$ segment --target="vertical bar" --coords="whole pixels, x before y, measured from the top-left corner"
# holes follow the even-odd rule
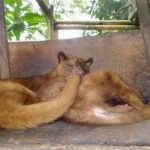
[[[50,7],[50,13],[48,17],[49,17],[50,25],[49,30],[50,28],[50,38],[51,40],[54,39],[55,35],[54,28],[54,22],[55,24],[53,14],[54,8],[52,4]]]
[[[136,2],[138,13],[139,18],[140,22],[140,24],[142,31],[144,41],[146,49],[147,49],[149,58],[150,58],[150,8],[148,0],[136,0]]]
[[[9,58],[8,42],[7,40],[6,27],[5,17],[4,8],[4,4],[3,0],[0,0],[0,78],[2,79],[6,78],[10,78],[10,73]]]

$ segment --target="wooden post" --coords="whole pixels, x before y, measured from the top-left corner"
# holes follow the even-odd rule
[[[48,35],[49,39],[55,39],[56,35],[56,33],[54,27],[55,22],[54,18],[53,13],[54,6],[52,5],[50,5],[50,9],[47,5],[48,5],[48,1],[46,0],[36,0],[39,5],[40,6],[42,10],[45,14],[48,20],[49,27],[48,31],[49,29],[48,33],[49,31],[49,37]]]
[[[50,39],[52,40],[57,38],[57,31],[55,31],[55,22],[53,14],[54,16],[53,11],[54,13],[54,7],[52,4],[50,7],[50,13],[48,17],[49,17],[50,25],[49,29],[50,27]]]
[[[150,59],[150,11],[149,4],[148,0],[136,0],[137,7],[138,13],[139,18],[142,31],[145,44],[145,46],[148,52],[149,57]]]
[[[6,24],[5,20],[4,5],[3,0],[0,0],[0,78],[2,79],[11,77],[10,76],[10,72],[9,59],[9,55],[8,44],[6,30]]]

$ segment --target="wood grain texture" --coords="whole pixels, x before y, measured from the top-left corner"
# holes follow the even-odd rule
[[[8,45],[6,33],[6,25],[5,21],[4,8],[3,0],[0,0],[0,77],[1,79],[5,78],[9,78],[10,76],[9,61],[9,56]]]
[[[142,30],[144,42],[145,42],[145,46],[148,52],[149,57],[150,59],[150,6],[148,0],[136,0],[137,7],[138,11],[139,21],[140,19],[140,25]]]
[[[150,63],[147,50],[143,38],[143,32],[137,31],[138,32],[124,33],[119,33],[108,36],[85,38],[81,38],[65,40],[60,40],[37,42],[27,42],[11,43],[9,44],[10,50],[10,54],[11,72],[13,77],[23,76],[25,77],[39,74],[43,74],[51,70],[57,62],[56,56],[57,52],[61,50],[67,53],[86,58],[91,57],[95,58],[92,70],[103,68],[108,68],[118,73],[128,82],[141,89],[145,98],[150,100]],[[13,149],[11,150],[20,149],[39,149],[43,150],[50,149],[109,149],[107,150],[116,149],[134,149],[138,150],[143,149],[150,149],[150,129],[149,131],[150,120],[133,124],[106,126],[83,126],[70,124],[62,121],[58,121],[52,124],[44,125],[34,129],[25,130],[7,131],[0,128],[0,148],[5,149]]]
[[[10,59],[12,77],[25,76],[23,77],[46,73],[50,71],[54,67],[57,62],[56,55],[59,50],[63,51],[69,54],[79,56],[84,58],[93,57],[94,59],[94,63],[92,67],[92,70],[103,68],[107,68],[112,70],[116,72],[122,76],[126,81],[139,88],[142,92],[145,98],[150,100],[150,95],[149,97],[150,89],[150,64],[146,49],[145,48],[143,38],[141,31],[126,33],[120,33],[112,34],[108,36],[102,36],[96,37],[82,38],[63,40],[56,40],[37,42],[28,42],[10,43],[10,49],[11,55]]]

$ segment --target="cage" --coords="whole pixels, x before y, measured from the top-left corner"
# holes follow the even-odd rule
[[[4,23],[5,25],[2,0],[0,0],[0,29],[1,27],[0,36],[0,58],[1,62],[0,67],[0,72],[1,78],[8,78],[11,74],[11,77],[25,77],[44,74],[50,71],[56,63],[56,54],[60,50],[70,54],[78,56],[79,55],[84,58],[91,56],[94,58],[94,63],[92,67],[92,71],[97,69],[108,68],[116,72],[124,78],[125,80],[141,90],[146,100],[150,103],[150,95],[149,97],[150,89],[150,41],[150,23],[149,2],[146,0],[136,0],[137,8],[141,29],[136,31],[120,33],[114,33],[107,36],[101,36],[81,38],[58,40],[51,40],[31,42],[11,42],[7,43],[6,34]],[[0,134],[1,138],[0,143],[0,147],[8,149],[39,149],[43,150],[50,149],[113,149],[117,147],[119,149],[139,149],[142,147],[143,150],[149,148],[150,144],[150,138],[149,136],[150,132],[149,128],[150,122],[149,120],[137,123],[131,124],[107,126],[84,126],[72,124],[59,120],[54,123],[45,125],[43,125],[34,129],[10,131],[0,129]]]

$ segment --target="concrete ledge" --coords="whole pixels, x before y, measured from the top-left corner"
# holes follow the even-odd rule
[[[38,150],[54,149],[59,150],[65,149],[70,150],[68,149],[74,150],[78,149],[82,150],[87,149],[98,150],[96,149],[112,150],[110,149],[117,150],[143,150],[150,149],[150,120],[146,120],[146,121],[130,124],[119,125],[105,126],[84,126],[71,124],[63,121],[58,121],[54,123],[45,125],[39,127],[34,129],[20,130],[11,131],[0,129],[0,149],[14,150],[15,149],[23,150],[27,149],[32,150]]]
[[[2,145],[2,148],[0,145],[0,149],[3,150],[15,150],[13,149],[20,150],[38,150],[36,149],[41,150],[150,150],[150,147],[142,146],[141,147],[135,146],[126,147],[118,146],[103,146],[87,145],[79,145],[81,146],[73,145],[58,145],[54,146],[50,145],[43,144],[45,145],[35,145],[17,146],[11,145],[13,146]]]

